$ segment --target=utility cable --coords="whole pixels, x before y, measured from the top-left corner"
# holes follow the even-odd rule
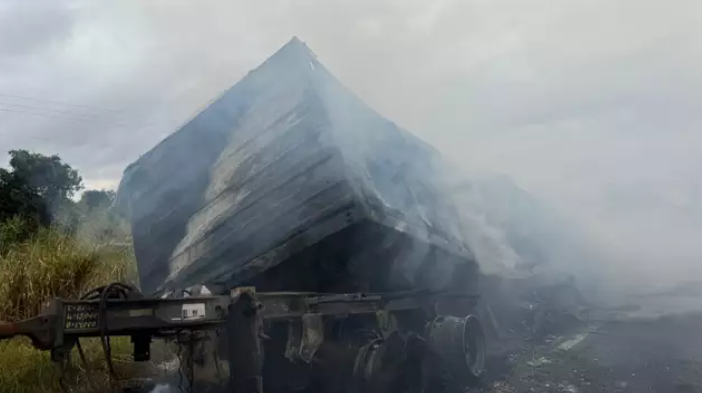
[[[100,108],[100,107],[84,105],[65,102],[47,99],[34,98],[26,96],[19,95],[0,92],[0,96],[30,101],[41,102],[70,107],[86,109],[100,111],[107,113],[120,113],[121,111],[110,109]]]

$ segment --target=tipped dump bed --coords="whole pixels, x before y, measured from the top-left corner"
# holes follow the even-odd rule
[[[118,191],[117,204],[128,209],[132,222],[133,238],[142,288],[150,293],[202,284],[223,288],[252,283],[269,290],[384,290],[447,286],[456,266],[475,268],[474,257],[462,241],[461,229],[453,204],[441,184],[443,161],[435,150],[365,106],[360,100],[343,87],[319,62],[305,44],[295,38],[180,129],[127,168]]]

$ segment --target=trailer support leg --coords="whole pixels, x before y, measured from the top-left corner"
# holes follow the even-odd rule
[[[263,393],[262,372],[263,363],[262,348],[260,337],[261,320],[258,311],[258,307],[254,294],[247,292],[243,292],[232,298],[233,302],[229,307],[227,326],[230,366],[230,390],[234,393]]]

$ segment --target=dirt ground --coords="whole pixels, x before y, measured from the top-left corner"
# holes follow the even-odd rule
[[[511,344],[515,347],[497,361],[493,361],[480,392],[501,393],[523,392],[616,393],[632,392],[639,393],[685,393],[702,392],[702,315],[681,317],[667,317],[650,320],[635,320],[587,324],[574,329],[566,334],[551,336],[538,343],[526,341]]]

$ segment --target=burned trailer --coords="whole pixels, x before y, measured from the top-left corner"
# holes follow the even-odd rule
[[[130,216],[141,290],[153,296],[178,297],[205,287],[208,293],[223,295],[238,287],[254,287],[257,293],[292,293],[306,298],[318,294],[346,304],[346,312],[318,317],[311,311],[299,320],[266,322],[264,377],[269,391],[286,391],[321,383],[328,392],[343,377],[400,379],[425,375],[405,368],[418,358],[406,352],[411,340],[417,340],[453,362],[431,375],[479,375],[485,355],[481,326],[474,312],[478,295],[478,265],[464,238],[459,215],[444,180],[450,169],[436,150],[370,109],[333,77],[304,43],[296,37],[174,133],[126,168],[114,206]],[[402,309],[383,309],[393,301],[404,301]],[[226,336],[210,343],[214,348],[226,346]],[[379,359],[392,363],[405,359],[388,371]],[[367,310],[364,301],[372,297],[374,310]],[[202,362],[202,375],[215,367]],[[421,356],[421,369],[431,363]]]

